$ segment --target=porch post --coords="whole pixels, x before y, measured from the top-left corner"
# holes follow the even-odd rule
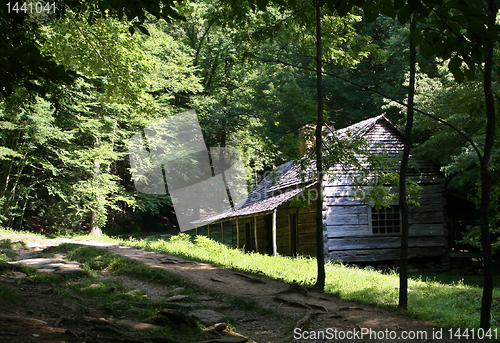
[[[277,219],[277,209],[274,209],[273,214],[272,237],[273,241],[273,255],[276,256],[277,254],[277,223],[276,225]]]
[[[239,232],[238,217],[236,219],[236,223],[237,239],[237,244],[236,248],[239,248],[239,240],[240,242]]]
[[[292,238],[292,230],[291,219],[291,215],[289,212],[288,217],[288,221],[289,237],[289,241],[290,253],[291,257],[293,255]]]
[[[255,249],[258,254],[259,251],[258,245],[257,228],[257,216],[254,216],[254,227],[255,243]]]
[[[222,244],[224,244],[224,224],[225,223],[221,222],[221,230],[222,240]]]
[[[210,240],[210,224],[208,224],[207,231],[207,236]]]

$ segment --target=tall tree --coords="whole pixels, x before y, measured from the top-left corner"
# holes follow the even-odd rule
[[[410,65],[408,95],[408,104],[405,128],[403,155],[401,161],[399,177],[399,204],[401,216],[401,246],[399,270],[400,274],[400,285],[399,302],[398,306],[406,310],[407,309],[408,295],[407,265],[408,255],[409,219],[409,210],[407,198],[407,172],[411,146],[412,146],[413,112],[415,88],[416,64],[416,49],[413,43],[413,39],[410,38]],[[410,37],[416,28],[416,22],[413,18],[410,25]]]
[[[463,81],[464,75],[473,78],[484,62],[483,82],[487,121],[483,154],[479,155],[481,170],[481,198],[480,205],[481,219],[480,223],[484,265],[484,281],[480,324],[482,328],[489,329],[493,284],[493,278],[489,214],[489,209],[491,190],[491,161],[495,136],[495,103],[492,85],[493,54],[495,42],[499,40],[498,34],[499,26],[496,22],[498,6],[494,0],[489,2],[486,10],[482,5],[468,4],[452,1],[441,3],[417,3],[417,11],[424,14],[417,19],[424,23],[428,29],[422,31],[425,41],[420,48],[427,54],[437,53],[446,59],[450,59],[449,67],[458,83]],[[462,62],[466,62],[467,68],[462,68]],[[438,36],[436,31],[445,33]]]
[[[324,262],[324,239],[322,183],[324,175],[322,158],[324,153],[323,134],[324,91],[322,63],[324,59],[332,63],[349,68],[356,65],[373,50],[374,46],[370,44],[370,38],[359,36],[351,25],[360,18],[355,15],[349,15],[344,18],[334,15],[323,15],[324,3],[320,1],[314,1],[303,3],[287,3],[266,7],[267,3],[257,3],[260,10],[265,11],[265,27],[255,26],[251,32],[268,40],[271,34],[284,38],[288,46],[295,44],[302,49],[297,52],[304,56],[305,65],[291,63],[288,55],[289,49],[281,48],[270,55],[268,49],[264,57],[258,53],[254,52],[255,56],[269,63],[276,63],[314,72],[316,84],[314,97],[317,106],[315,156],[315,177],[317,181],[318,193],[316,207],[316,249],[318,272],[315,288],[323,290],[325,281]],[[335,161],[329,158],[330,164],[340,163],[340,158]],[[328,39],[322,40],[325,35]],[[328,35],[322,31],[327,30]]]
[[[337,11],[341,16],[350,12],[354,5],[362,7],[367,21],[373,21],[379,14],[397,17],[402,24],[410,21],[412,14],[416,13],[415,20],[421,24],[419,30],[413,30],[412,35],[413,43],[420,48],[421,53],[425,56],[429,57],[437,54],[446,60],[450,59],[449,68],[459,83],[463,81],[464,75],[472,79],[483,63],[485,67],[483,84],[485,91],[485,99],[487,103],[487,125],[484,151],[482,155],[478,152],[481,162],[481,222],[482,242],[485,265],[485,281],[481,317],[481,327],[488,328],[490,319],[488,315],[491,307],[492,280],[491,269],[491,245],[489,241],[489,212],[488,208],[490,200],[491,156],[495,134],[494,123],[494,99],[490,80],[491,76],[491,71],[488,66],[492,59],[494,43],[499,41],[499,25],[496,21],[498,6],[495,0],[488,1],[487,10],[482,3],[478,4],[465,3],[453,0],[444,2],[440,1],[407,1],[393,2],[389,0],[371,1],[332,0],[327,2],[331,9]],[[465,61],[466,68],[461,67]]]
[[[495,101],[492,78],[493,70],[493,58],[495,41],[489,39],[486,44],[486,55],[484,61],[484,79],[483,83],[486,106],[486,115],[487,119],[486,128],[486,133],[483,156],[481,163],[481,201],[480,212],[481,242],[483,252],[484,268],[484,280],[482,300],[480,324],[481,328],[488,329],[490,328],[493,285],[493,269],[490,230],[489,211],[491,192],[491,164],[496,133],[496,122]],[[488,1],[487,18],[487,25],[490,30],[495,27],[498,11],[498,3],[494,0]],[[496,29],[491,31],[497,32]]]
[[[320,0],[315,0],[316,24],[316,68],[317,90],[317,117],[315,138],[316,150],[317,197],[316,204],[316,241],[317,279],[314,288],[323,291],[325,283],[324,248],[324,241],[323,237],[324,233],[323,216],[323,127],[324,123],[323,116],[323,96],[322,73],[322,58],[323,54],[322,45],[321,14],[321,7]]]
[[[69,13],[74,13],[79,17],[83,17],[90,23],[95,23],[95,19],[109,17],[128,20],[130,33],[138,30],[145,32],[144,24],[148,15],[168,21],[181,18],[175,7],[179,2],[175,0],[157,1],[132,0],[124,4],[111,0],[98,1],[94,0],[67,0],[54,3],[57,5],[38,15],[34,15],[21,11],[7,10],[11,7],[3,9],[0,13],[0,45],[3,52],[0,61],[0,100],[6,100],[19,89],[23,89],[32,94],[36,94],[43,97],[49,97],[54,88],[71,83],[75,80],[75,74],[60,64],[56,63],[51,55],[42,52],[40,43],[41,35],[41,25],[49,18],[64,18]]]
[[[31,228],[49,226],[54,232],[78,228],[89,223],[97,234],[117,212],[136,209],[155,211],[169,199],[160,200],[138,194],[131,189],[127,158],[127,141],[131,135],[154,120],[185,109],[176,105],[175,99],[180,94],[195,94],[201,90],[199,80],[190,64],[192,59],[189,47],[177,42],[154,26],[149,27],[151,37],[129,34],[126,23],[111,19],[97,19],[99,25],[89,25],[87,21],[77,19],[74,14],[68,12],[65,18],[46,23],[41,32],[44,37],[41,53],[51,53],[55,62],[79,73],[79,77],[73,84],[54,93],[52,109],[47,101],[35,96],[29,104],[22,101],[25,95],[20,87],[0,108],[3,125],[11,128],[0,135],[0,151],[5,152],[0,160],[2,167],[2,202],[6,225],[19,227],[28,223]]]

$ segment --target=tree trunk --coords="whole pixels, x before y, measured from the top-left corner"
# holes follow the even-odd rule
[[[91,214],[91,219],[90,223],[91,227],[91,232],[90,230],[89,236],[95,236],[99,237],[102,236],[102,231],[100,227],[97,223],[97,215],[96,211],[92,211]]]
[[[321,20],[321,9],[320,0],[315,0],[316,14],[316,47],[317,53],[316,57],[317,67],[317,97],[318,107],[316,133],[316,160],[317,182],[316,220],[316,242],[317,264],[317,280],[314,289],[323,291],[325,283],[324,253],[323,230],[323,217],[322,213],[323,205],[323,177],[322,154],[322,139],[323,115],[322,73],[322,43]]]
[[[219,162],[221,166],[226,167],[226,155],[224,148],[226,148],[227,131],[226,128],[226,120],[224,120],[222,124],[221,136],[221,140],[220,147],[222,148],[220,151]],[[224,185],[226,189],[226,193],[228,198],[231,209],[235,209],[234,208],[236,204],[235,204],[232,198],[231,193],[227,179],[225,173],[221,171],[221,174]]]
[[[90,223],[91,229],[89,236],[102,236],[102,231],[99,225],[99,220],[101,208],[100,204],[102,200],[101,197],[101,193],[98,187],[96,191],[96,196],[95,203],[91,205],[91,219]],[[101,165],[100,161],[98,159],[94,159],[94,178],[98,181]],[[101,137],[97,136],[95,139],[94,146],[96,147],[101,144]],[[100,115],[100,110],[98,110],[95,115],[95,120],[99,119]],[[97,185],[100,182],[96,182]]]
[[[494,145],[496,119],[495,114],[495,100],[493,91],[492,80],[494,46],[494,42],[487,43],[487,55],[485,60],[483,85],[485,97],[487,122],[486,127],[486,133],[483,157],[481,164],[481,191],[480,214],[481,245],[483,250],[484,272],[484,281],[480,320],[480,327],[484,329],[490,329],[490,323],[493,286],[493,276],[492,257],[491,242],[489,224],[489,209],[491,189],[491,164]],[[494,25],[497,12],[497,6],[494,0],[489,0],[488,12],[490,21],[489,25]]]
[[[406,194],[406,187],[407,173],[409,157],[412,141],[413,113],[415,86],[416,60],[416,50],[412,39],[410,39],[410,70],[408,96],[408,105],[404,141],[404,149],[400,167],[399,192],[399,200],[401,227],[401,240],[400,263],[400,281],[399,302],[398,307],[406,310],[408,297],[407,290],[408,283],[407,278],[408,241],[409,231],[409,211]],[[410,34],[416,27],[416,22],[413,18],[410,25]]]
[[[90,222],[91,230],[89,234],[89,236],[102,236],[102,231],[98,223],[99,212],[101,199],[101,195],[99,189],[97,192],[96,200],[96,204],[92,206],[96,207],[91,209],[91,218]],[[96,177],[98,177],[98,176],[100,172],[100,162],[96,159],[94,161]],[[100,139],[96,139],[96,144],[100,143]]]

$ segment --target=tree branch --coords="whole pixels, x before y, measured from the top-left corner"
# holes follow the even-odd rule
[[[414,107],[413,110],[418,113],[422,114],[431,118],[451,128],[467,140],[471,145],[474,149],[480,161],[482,159],[482,155],[479,149],[472,139],[465,133],[454,125],[449,123],[442,119],[422,110],[418,109]],[[358,83],[346,78],[326,71],[322,71],[323,74],[331,76],[353,85],[362,88],[362,90],[374,93],[384,97],[394,102],[407,108],[409,107],[407,104],[398,100],[379,91],[368,86],[362,85]],[[292,64],[284,61],[278,60],[271,60],[259,59],[263,62],[268,63],[278,63],[284,65],[289,66],[300,69],[316,72],[316,69]]]

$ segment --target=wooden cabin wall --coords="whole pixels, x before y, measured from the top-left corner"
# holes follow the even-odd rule
[[[295,242],[295,253],[299,254],[315,256],[316,252],[315,233],[315,203],[313,203],[309,209],[300,209],[286,205],[278,209],[277,214],[277,245],[279,254],[288,256],[292,254],[291,242]],[[263,215],[251,216],[238,219],[239,241],[238,245],[236,220],[232,221],[233,232],[232,232],[233,246],[250,251],[256,251],[254,226],[256,217],[257,223],[257,230],[258,252],[264,254],[272,254],[272,214],[267,214]],[[289,233],[293,232],[290,226],[293,222],[290,215],[295,215],[296,231],[296,238],[294,241]],[[251,233],[248,235],[246,231],[249,227]],[[246,240],[250,236],[250,245]]]
[[[314,200],[309,208],[305,209],[298,209],[298,246],[297,253],[312,256],[316,256],[316,220],[315,216],[316,210],[316,203]]]
[[[351,196],[333,196],[335,187],[326,191],[327,230],[326,234],[328,238],[325,244],[325,250],[327,257],[331,260],[339,260],[349,262],[362,262],[392,260],[399,260],[400,248],[400,234],[390,234],[382,235],[372,234],[370,227],[369,206],[359,203]],[[444,201],[442,195],[442,184],[424,185],[419,201],[421,207],[411,207],[409,218],[409,249],[408,254],[409,258],[416,257],[432,257],[441,256],[445,253],[447,245],[444,212]],[[351,195],[346,190],[344,194]]]
[[[290,247],[289,224],[289,217],[290,209],[278,209],[277,213],[276,232],[277,250],[278,254],[283,255],[290,255]]]
[[[324,192],[325,198],[324,206],[327,226],[326,233],[325,254],[331,260],[339,260],[349,262],[362,262],[392,260],[398,260],[400,252],[400,234],[372,234],[371,229],[371,210],[368,205],[361,204],[354,196],[354,190],[351,177],[344,176],[331,183],[326,183]],[[445,226],[444,179],[435,166],[413,156],[410,163],[417,163],[419,169],[410,169],[409,177],[423,187],[419,200],[420,207],[410,207],[409,224],[409,257],[426,257],[441,256],[446,252],[447,234]],[[379,123],[364,136],[369,140],[381,144],[388,152],[397,153],[402,147],[402,139],[395,130],[384,123]],[[392,192],[397,192],[397,188],[393,188]]]
[[[265,220],[265,215],[261,215],[257,216],[251,216],[238,219],[239,239],[239,245],[238,242],[236,219],[232,221],[232,231],[233,247],[243,248],[247,251],[257,251],[256,248],[258,248],[258,252],[263,254],[267,253],[269,248],[269,244],[273,244],[267,242],[267,236]],[[256,247],[255,240],[255,220],[257,220],[257,240],[258,244]],[[248,228],[250,231],[249,235],[250,237],[250,246],[247,242],[248,235],[246,231]]]
[[[323,209],[325,245],[325,256],[331,260],[340,260],[348,262],[363,262],[393,260],[399,260],[400,234],[373,234],[371,226],[371,208],[359,202],[354,196],[353,182],[349,175],[344,175],[333,182],[325,182],[324,190]],[[436,166],[415,157],[410,157],[410,164],[416,164],[419,168],[409,168],[409,177],[423,187],[419,201],[421,206],[411,208],[409,219],[409,257],[422,257],[441,256],[446,252],[447,234],[445,223],[444,179]],[[278,253],[283,255],[300,254],[316,256],[315,230],[315,203],[308,209],[301,209],[285,204],[278,208],[276,228]],[[402,138],[399,132],[385,122],[378,122],[365,136],[368,140],[380,144],[377,150],[381,147],[393,156],[402,150]],[[258,249],[260,253],[272,254],[272,214],[268,214],[256,216],[257,223]],[[239,247],[250,247],[255,250],[254,217],[239,218]],[[291,214],[296,216],[296,230],[291,230]],[[233,242],[237,243],[236,224],[233,220]],[[245,232],[249,226],[250,236]],[[290,235],[296,232],[295,239]],[[395,187],[392,192],[398,192]],[[246,239],[250,240],[248,245]]]
[[[310,208],[300,209],[287,204],[279,208],[277,212],[277,238],[278,254],[289,256],[293,254],[307,255],[316,256],[315,230],[315,202],[312,202]],[[295,215],[296,227],[295,231],[290,227],[293,222],[291,215]],[[296,235],[295,242],[295,247],[292,252],[291,244],[294,241],[291,235],[294,231]]]

